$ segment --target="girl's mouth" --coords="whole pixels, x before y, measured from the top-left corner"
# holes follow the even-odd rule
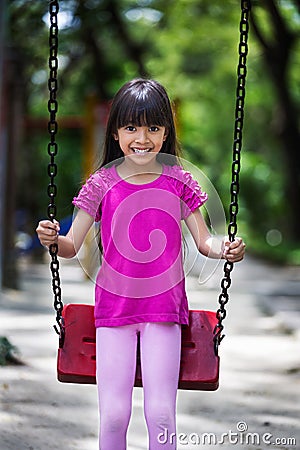
[[[144,149],[140,148],[133,148],[131,149],[134,153],[142,155],[149,152],[150,151],[152,150],[148,148]]]

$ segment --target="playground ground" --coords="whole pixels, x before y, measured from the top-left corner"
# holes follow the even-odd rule
[[[259,262],[247,256],[244,262],[236,265],[233,272],[228,316],[226,320],[226,335],[221,347],[220,388],[214,392],[179,391],[178,398],[177,434],[178,449],[235,449],[244,450],[281,449],[295,450],[300,448],[300,350],[300,267],[278,267]],[[22,291],[2,291],[0,299],[0,335],[5,336],[18,348],[24,365],[0,367],[0,450],[97,450],[98,421],[96,387],[59,383],[56,379],[56,359],[57,337],[53,330],[54,318],[48,264],[32,264],[26,260],[21,263]],[[199,285],[196,276],[199,270],[196,263],[187,280],[187,285],[190,307],[196,309],[216,309],[222,266],[218,268],[205,284]],[[73,261],[62,264],[64,302],[93,302],[93,284],[85,278],[78,264]],[[143,416],[142,389],[134,388],[133,414],[128,435],[128,450],[147,450],[147,435]],[[171,437],[163,436],[162,441]]]

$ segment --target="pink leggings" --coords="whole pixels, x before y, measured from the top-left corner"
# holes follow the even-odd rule
[[[149,437],[149,450],[168,450],[176,448],[175,438],[164,444],[159,439],[159,434],[167,432],[169,436],[176,431],[176,396],[177,392],[180,362],[181,336],[181,328],[179,324],[171,323],[142,323],[116,327],[102,327],[97,329],[97,375],[100,421],[99,450],[126,450],[126,436],[132,409],[132,394],[135,376],[137,338],[140,334],[141,364],[144,392],[144,411]]]

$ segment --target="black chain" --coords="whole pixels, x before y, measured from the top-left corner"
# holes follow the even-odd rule
[[[50,140],[48,144],[48,152],[50,159],[48,166],[48,174],[50,181],[47,191],[50,201],[48,208],[48,217],[52,222],[56,219],[57,213],[57,208],[55,203],[55,199],[57,194],[57,187],[55,183],[55,178],[57,174],[57,165],[55,161],[55,157],[58,152],[58,146],[56,139],[58,128],[56,117],[58,109],[57,95],[58,87],[57,75],[58,69],[58,22],[59,0],[51,0],[49,3],[50,25],[49,34],[49,47],[50,51],[49,58],[49,76],[48,83],[49,95],[48,108],[49,114],[48,131],[50,136]],[[59,273],[58,248],[57,244],[51,244],[49,251],[51,257],[50,268],[52,275],[52,286],[54,298],[54,308],[56,312],[56,319],[57,325],[54,325],[54,329],[60,337],[60,347],[63,347],[64,335],[64,327],[62,315],[63,304],[62,299],[60,277]]]
[[[251,1],[241,0],[241,7],[240,33],[239,52],[239,59],[237,72],[238,78],[237,84],[233,150],[232,179],[230,191],[231,197],[231,201],[229,210],[230,218],[228,229],[229,241],[234,241],[237,231],[238,198],[239,188],[239,176],[241,165],[242,135],[244,114],[244,108],[246,77],[247,72],[246,63],[248,51],[249,15],[251,7]],[[50,25],[49,36],[49,46],[50,50],[49,63],[49,78],[48,82],[49,94],[48,109],[50,117],[48,124],[48,130],[50,137],[50,141],[48,144],[48,153],[50,157],[50,161],[48,165],[48,173],[50,180],[48,188],[48,194],[50,201],[48,208],[48,218],[52,221],[56,220],[57,209],[55,203],[55,199],[57,192],[57,187],[55,183],[55,177],[57,173],[57,167],[55,160],[58,150],[56,139],[58,128],[56,117],[58,109],[57,96],[58,84],[57,80],[58,62],[58,22],[59,0],[51,0],[49,3]],[[54,297],[54,306],[56,313],[56,321],[58,325],[53,327],[60,336],[60,347],[63,347],[64,337],[64,327],[62,315],[63,305],[61,291],[61,286],[59,273],[58,246],[54,244],[48,249],[51,256],[50,268],[52,275],[52,285]],[[214,342],[216,356],[218,353],[218,347],[224,336],[222,332],[224,328],[223,321],[226,316],[226,311],[225,306],[229,300],[228,290],[231,284],[231,273],[233,269],[233,263],[226,261],[224,265],[224,276],[221,282],[222,293],[219,296],[219,302],[220,306],[216,314],[218,321],[214,331]]]
[[[240,32],[240,38],[238,50],[239,54],[239,59],[237,69],[237,79],[236,100],[234,130],[233,152],[232,173],[232,178],[230,190],[231,198],[229,212],[230,218],[228,228],[228,234],[230,242],[234,242],[237,232],[238,196],[240,187],[239,182],[239,176],[241,165],[242,135],[244,116],[245,90],[247,70],[246,64],[248,51],[249,17],[251,6],[251,1],[247,1],[241,0],[241,7]],[[223,322],[227,313],[225,306],[229,300],[228,290],[231,284],[231,275],[234,265],[232,262],[226,261],[224,265],[224,275],[221,281],[221,293],[219,296],[219,308],[216,314],[218,321],[214,331],[214,343],[216,356],[218,353],[218,348],[225,335],[222,332],[224,328]]]

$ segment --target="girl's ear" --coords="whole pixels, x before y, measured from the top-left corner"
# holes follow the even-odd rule
[[[168,136],[168,130],[166,130],[163,138],[163,141],[167,141],[166,140]]]
[[[117,142],[119,140],[118,135],[114,133],[113,132],[113,137]]]

